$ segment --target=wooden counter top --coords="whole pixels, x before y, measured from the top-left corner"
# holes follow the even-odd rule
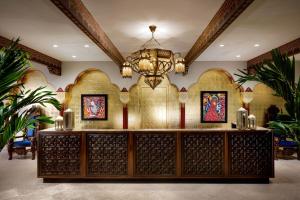
[[[246,129],[248,130],[242,130],[230,128],[211,128],[191,129],[74,129],[71,131],[67,131],[61,130],[63,131],[58,131],[53,128],[52,128],[45,129],[38,131],[43,133],[46,132],[91,132],[240,132],[242,131],[246,133],[248,132],[259,131],[266,132],[264,131],[269,131],[272,129],[268,129],[263,127],[257,127],[257,129],[255,130]]]

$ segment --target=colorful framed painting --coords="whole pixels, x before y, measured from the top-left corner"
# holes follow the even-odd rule
[[[82,120],[107,120],[108,116],[108,104],[107,99],[108,99],[106,94],[82,94],[81,97],[81,116]]]
[[[201,123],[227,123],[227,91],[201,91],[200,99],[201,103]]]

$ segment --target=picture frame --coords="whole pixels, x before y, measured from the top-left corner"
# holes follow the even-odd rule
[[[84,120],[107,120],[108,118],[108,95],[106,94],[82,94],[81,97],[81,119]]]
[[[201,109],[200,107],[201,114],[201,123],[227,123],[228,109],[228,92],[226,91],[202,91],[201,90],[200,95]]]

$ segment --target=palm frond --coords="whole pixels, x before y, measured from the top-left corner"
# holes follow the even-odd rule
[[[282,97],[286,102],[285,107],[290,116],[295,119],[297,117],[295,108],[297,107],[296,102],[296,96],[295,73],[295,61],[294,56],[291,61],[288,56],[284,54],[282,55],[278,49],[274,49],[276,50],[272,50],[272,61],[265,61],[261,64],[254,66],[255,74],[248,74],[247,70],[239,70],[239,74],[234,74],[238,77],[237,82],[238,84],[242,85],[246,82],[251,81],[255,81],[264,84],[272,89],[275,93],[274,95]]]

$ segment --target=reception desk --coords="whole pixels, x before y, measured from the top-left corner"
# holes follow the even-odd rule
[[[267,180],[274,175],[273,144],[273,138],[272,133],[269,129],[259,128],[253,131],[249,130],[242,131],[235,129],[167,129],[160,130],[156,129],[128,130],[103,129],[89,130],[57,131],[50,129],[39,131],[38,136],[38,177],[46,179],[101,179],[105,180],[112,179],[138,180],[155,179],[190,180],[206,179],[239,180]]]

